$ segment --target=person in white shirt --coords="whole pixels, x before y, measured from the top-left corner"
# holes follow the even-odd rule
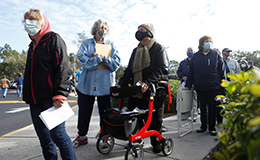
[[[240,61],[241,71],[246,72],[248,69],[248,62],[246,60],[242,60]]]
[[[233,51],[228,48],[224,48],[222,51],[222,53],[223,59],[227,62],[227,66],[230,73],[239,74],[241,70],[239,63],[235,60],[230,58],[230,56],[229,58],[231,52]]]

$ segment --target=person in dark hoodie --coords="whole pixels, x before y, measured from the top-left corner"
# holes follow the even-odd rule
[[[57,159],[57,153],[55,143],[59,149],[62,159],[72,160],[76,160],[76,156],[72,146],[72,142],[65,129],[65,122],[50,130],[46,127],[39,117],[41,112],[53,106],[56,108],[60,108],[67,99],[70,84],[69,75],[69,69],[66,45],[60,35],[51,31],[51,27],[47,18],[39,9],[31,9],[24,14],[24,20],[23,20],[25,29],[31,41],[29,46],[25,70],[23,88],[23,99],[30,107],[31,116],[33,124],[41,145],[44,158],[48,160],[53,159],[51,160]]]
[[[216,108],[215,97],[219,94],[223,94],[225,90],[220,85],[223,78],[224,80],[224,67],[223,58],[216,51],[211,49],[213,44],[213,39],[209,36],[204,36],[199,39],[199,51],[193,55],[192,60],[191,58],[189,69],[189,73],[186,82],[186,87],[191,89],[193,85],[200,99],[201,116],[200,118],[202,123],[200,129],[197,130],[198,134],[206,131],[209,129],[210,134],[214,136],[218,134],[217,133],[215,128],[216,120]],[[208,106],[208,115],[206,112],[206,106]],[[208,124],[207,122],[208,119]]]

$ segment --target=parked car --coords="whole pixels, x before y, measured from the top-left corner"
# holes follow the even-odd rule
[[[15,80],[11,80],[9,86],[10,89],[15,89],[17,87],[17,83],[15,83]]]

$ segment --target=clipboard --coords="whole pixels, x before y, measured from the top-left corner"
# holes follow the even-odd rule
[[[96,53],[109,56],[110,57],[112,57],[112,46],[108,44],[96,44]],[[96,68],[99,69],[109,69],[109,67],[101,63],[100,63],[98,67]]]

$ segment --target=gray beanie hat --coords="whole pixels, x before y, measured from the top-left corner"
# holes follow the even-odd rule
[[[152,38],[154,37],[154,28],[153,24],[149,23],[145,23],[147,24],[141,24],[138,28],[142,26],[143,27],[147,29],[152,35],[151,39]]]

